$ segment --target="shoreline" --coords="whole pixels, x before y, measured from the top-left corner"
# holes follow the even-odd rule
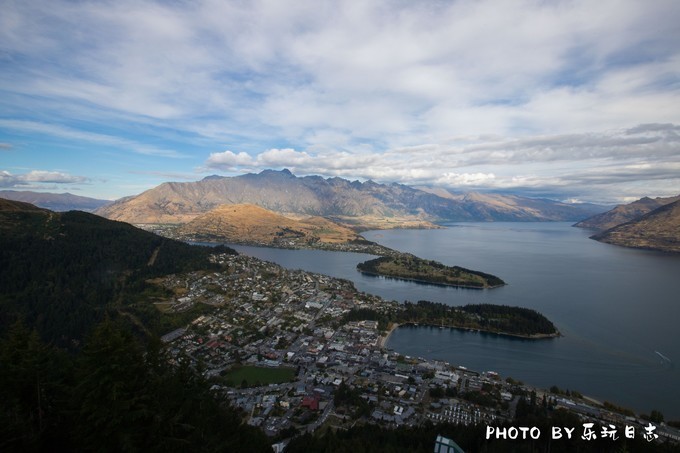
[[[385,335],[380,337],[379,342],[379,348],[382,349],[386,349],[385,346],[387,342],[392,334],[400,325],[399,323],[394,322],[390,324],[389,329]]]
[[[449,325],[440,325],[425,323],[405,322],[403,323],[394,323],[386,335],[380,339],[382,339],[380,343],[381,348],[383,349],[389,338],[396,328],[406,326],[417,327],[446,328],[466,331],[472,333],[482,333],[508,337],[527,340],[543,340],[564,337],[558,330],[557,332],[548,334],[534,334],[528,335],[516,334],[505,332],[501,332],[484,329]]]
[[[435,282],[420,279],[394,276],[382,274],[375,272],[366,271],[357,269],[358,272],[365,275],[375,277],[379,277],[404,281],[413,282],[419,284],[436,286],[445,287],[449,287],[480,290],[493,289],[501,287],[508,284],[501,285],[489,286],[477,286],[458,284]]]
[[[192,245],[207,246],[226,245],[245,246],[267,248],[286,250],[314,250],[345,253],[359,253],[377,256],[387,256],[400,253],[400,252],[378,244],[359,244],[347,242],[339,243],[320,243],[321,246],[314,244],[280,244],[264,243],[256,241],[217,239],[212,239],[192,237],[187,237],[175,238],[171,237],[171,239],[180,240]]]

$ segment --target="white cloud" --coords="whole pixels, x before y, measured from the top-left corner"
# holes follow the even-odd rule
[[[461,173],[463,174],[448,172],[441,175],[443,176],[434,181],[436,185],[452,187],[469,186],[489,186],[495,178],[494,173]]]
[[[117,2],[71,2],[67,0],[35,0],[5,4],[0,19],[0,91],[0,108],[3,112],[0,128],[99,144],[158,157],[185,157],[166,144],[168,137],[210,149],[233,149],[209,155],[207,166],[226,170],[289,167],[299,172],[420,183],[443,181],[475,187],[566,187],[587,166],[613,178],[620,174],[652,178],[650,171],[618,172],[625,166],[647,161],[664,175],[662,163],[678,160],[677,126],[625,134],[626,129],[639,124],[680,125],[680,27],[680,1],[656,0],[653,6],[634,0],[507,1],[477,0],[404,2],[399,0],[359,1],[304,0],[286,3],[277,0],[168,2],[125,0]],[[666,171],[666,186],[676,180]]]
[[[35,183],[59,184],[80,183],[86,183],[91,182],[89,178],[81,176],[75,176],[67,173],[54,171],[33,170],[28,173],[16,175],[4,170],[0,171],[0,186],[5,188],[14,187],[22,188],[37,187]]]
[[[231,171],[239,169],[248,170],[254,169],[281,168],[285,167],[310,173],[317,172],[325,174],[332,173],[341,173],[346,170],[352,172],[365,165],[375,162],[379,159],[379,155],[355,154],[344,152],[333,152],[323,155],[309,153],[288,148],[284,149],[274,149],[265,150],[254,158],[244,152],[235,153],[228,150],[223,152],[210,154],[205,164],[209,168]]]
[[[669,124],[646,124],[631,128],[577,134],[532,136],[521,139],[496,136],[477,136],[457,137],[446,143],[394,149],[383,152],[365,150],[355,153],[345,151],[323,150],[316,152],[287,149],[271,149],[252,156],[244,152],[236,153],[229,151],[211,154],[206,163],[208,168],[231,172],[246,171],[258,171],[269,168],[288,168],[297,175],[317,174],[350,178],[373,179],[378,181],[443,186],[456,190],[514,190],[538,194],[548,194],[562,198],[586,198],[593,196],[599,200],[620,200],[620,194],[645,181],[648,192],[669,195],[680,190],[680,126]]]
[[[211,153],[207,161],[207,165],[212,168],[229,169],[237,167],[247,167],[253,165],[254,161],[251,156],[244,152],[241,152],[237,154],[229,150],[219,153]]]
[[[63,183],[71,183],[86,182],[87,178],[79,176],[74,176],[62,172],[46,171],[34,170],[20,177],[27,182]]]
[[[564,2],[507,1],[405,2],[260,1],[244,3],[205,1],[189,3],[163,3],[130,0],[113,3],[38,2],[13,3],[3,15],[0,34],[8,57],[21,56],[21,63],[10,64],[0,83],[15,92],[90,105],[127,114],[138,121],[157,120],[188,130],[226,139],[241,134],[261,140],[273,132],[302,146],[310,146],[318,134],[341,134],[349,142],[380,141],[392,147],[416,144],[429,136],[438,140],[459,133],[575,132],[599,124],[601,129],[645,122],[680,122],[679,93],[667,87],[680,77],[677,19],[680,15],[680,4],[671,0],[658,0],[653,7],[634,1]]]

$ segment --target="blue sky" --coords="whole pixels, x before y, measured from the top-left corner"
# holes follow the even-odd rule
[[[165,181],[192,181],[213,174],[232,175],[269,168],[288,168],[299,176],[308,174],[447,187],[455,191],[486,190],[570,200],[621,202],[645,196],[667,196],[680,194],[680,3],[675,0],[629,1],[355,1],[118,1],[4,0],[0,20],[0,189],[64,192],[109,199],[136,194]]]

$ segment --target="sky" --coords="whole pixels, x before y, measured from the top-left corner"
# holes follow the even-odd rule
[[[212,174],[229,175],[288,168],[295,174],[446,187],[454,192],[488,191],[571,201],[620,203],[646,196],[680,195],[680,3],[676,0],[566,0],[284,1],[170,0],[166,1],[2,0],[0,19],[0,189],[66,192],[108,200],[136,194],[167,181],[195,181]]]

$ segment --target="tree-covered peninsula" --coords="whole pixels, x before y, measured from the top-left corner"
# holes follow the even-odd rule
[[[489,304],[474,304],[457,307],[426,301],[420,301],[416,303],[404,303],[404,309],[399,315],[399,323],[419,323],[470,329],[500,334],[531,338],[539,338],[559,336],[559,332],[551,321],[539,312],[528,308]]]
[[[357,264],[357,269],[364,274],[382,276],[430,284],[464,287],[480,289],[487,288],[494,288],[506,284],[503,280],[493,275],[456,266],[448,266],[436,261],[419,258],[411,254],[406,253],[381,257]]]
[[[390,312],[379,312],[369,309],[356,309],[349,312],[346,316],[347,321],[365,319],[378,321],[381,329],[386,331],[390,324],[394,325],[415,324],[466,329],[531,339],[550,338],[560,336],[559,332],[552,322],[539,312],[527,308],[488,304],[474,304],[462,306],[450,306],[445,304],[426,301],[420,301],[416,303],[407,302],[399,306],[398,310]]]

